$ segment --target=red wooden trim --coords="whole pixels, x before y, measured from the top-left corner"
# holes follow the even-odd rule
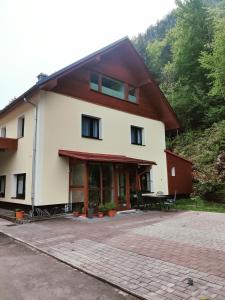
[[[113,172],[114,188],[114,199],[115,205],[118,209],[118,173],[116,169],[116,165],[113,165]]]
[[[127,209],[130,209],[131,205],[130,204],[130,183],[129,172],[130,171],[126,170],[126,195]]]
[[[100,201],[102,205],[103,202],[103,176],[102,171],[102,167],[101,164],[99,169],[100,171]]]
[[[87,214],[88,206],[88,197],[89,199],[88,195],[89,191],[88,186],[88,165],[86,161],[85,163],[84,166],[85,164],[84,179],[84,213]]]

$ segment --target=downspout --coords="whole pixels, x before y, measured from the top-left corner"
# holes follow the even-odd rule
[[[35,208],[35,190],[36,172],[36,161],[37,143],[37,123],[38,117],[37,119],[38,113],[38,106],[30,101],[25,97],[24,98],[24,102],[28,103],[34,107],[35,109],[34,127],[33,145],[33,149],[32,164],[32,178],[31,195],[32,212],[32,216],[34,216]]]

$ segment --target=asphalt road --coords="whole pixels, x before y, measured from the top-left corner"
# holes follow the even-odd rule
[[[0,300],[12,300],[16,299],[25,300],[59,300],[69,300],[73,299],[92,300],[96,299],[101,300],[111,299],[122,300],[135,300],[136,298],[121,291],[106,283],[100,281],[94,278],[68,266],[60,262],[55,259],[26,246],[0,233]]]

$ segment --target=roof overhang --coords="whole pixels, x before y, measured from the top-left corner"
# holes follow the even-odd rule
[[[18,144],[18,140],[16,139],[10,138],[6,138],[0,137],[0,151],[16,151],[17,149]]]
[[[173,152],[169,150],[165,150],[165,153],[168,155],[170,155],[176,158],[184,161],[188,163],[193,165],[193,161],[192,163],[190,160],[188,160],[185,158],[177,154],[176,154]]]
[[[78,160],[87,161],[101,162],[114,163],[134,164],[139,165],[156,165],[156,163],[152,161],[145,160],[127,157],[128,156],[118,155],[107,154],[91,153],[74,151],[66,150],[59,150],[58,152],[59,156],[64,157],[70,158]]]

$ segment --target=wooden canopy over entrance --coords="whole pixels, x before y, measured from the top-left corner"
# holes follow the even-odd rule
[[[154,165],[156,165],[156,162],[144,160],[132,158],[126,156],[118,155],[106,154],[102,154],[90,153],[73,151],[63,150],[59,150],[59,156],[62,156],[80,160],[88,161],[105,162],[118,163],[135,164]]]
[[[102,154],[78,152],[77,151],[59,150],[59,156],[69,158],[70,171],[69,186],[70,203],[73,205],[74,203],[80,207],[84,207],[84,213],[86,213],[89,207],[93,206],[97,209],[100,204],[104,205],[109,202],[114,202],[116,209],[120,210],[129,209],[131,206],[131,202],[132,194],[137,192],[140,188],[140,176],[146,172],[149,172],[151,165],[155,165],[155,162],[132,158],[120,155]]]

